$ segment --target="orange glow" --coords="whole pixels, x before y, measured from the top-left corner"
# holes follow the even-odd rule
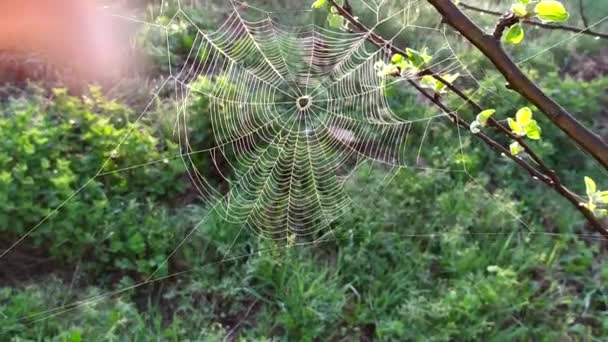
[[[117,75],[128,65],[129,47],[129,33],[123,21],[111,17],[107,11],[92,1],[82,0],[0,0],[0,50],[32,52],[42,55],[50,64],[71,69],[80,77],[98,80],[104,80]]]

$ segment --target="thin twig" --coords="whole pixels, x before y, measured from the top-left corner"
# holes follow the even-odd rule
[[[563,30],[587,35],[595,37],[604,39],[608,39],[608,33],[604,33],[591,30],[588,23],[586,18],[583,13],[582,8],[582,0],[580,0],[581,10],[581,14],[585,27],[583,28],[568,25],[552,24],[545,23],[532,19],[525,19],[521,21],[525,24],[539,27],[547,29],[558,30]],[[504,15],[504,13],[499,12],[478,7],[470,5],[460,2],[458,6],[468,10],[500,17]]]
[[[581,205],[581,201],[578,195],[572,192],[558,181],[554,180],[551,176],[540,172],[518,156],[512,154],[510,151],[487,135],[482,133],[479,133],[475,135],[487,145],[513,161],[529,173],[532,178],[536,180],[540,180],[570,202],[587,220],[593,228],[605,238],[608,239],[608,231],[594,214],[585,207]],[[470,126],[467,122],[459,117],[456,112],[452,111],[446,106],[436,97],[430,94],[413,81],[408,79],[409,83],[434,104],[450,116],[453,122],[464,129],[468,129]]]
[[[573,206],[579,210],[595,230],[603,236],[608,239],[608,231],[592,212],[580,204],[580,197],[565,187],[561,182],[553,170],[546,166],[523,139],[512,132],[497,121],[492,118],[488,122],[493,127],[510,138],[518,142],[540,169],[540,171],[523,159],[513,154],[505,147],[484,133],[479,133],[475,135],[489,146],[501,154],[507,157],[528,172],[533,179],[540,180],[570,202]],[[340,6],[333,0],[328,0],[340,15],[359,31],[366,34],[367,39],[379,48],[392,54],[397,53],[406,55],[405,51],[397,47],[369,29],[355,18],[353,14]],[[470,125],[444,104],[438,96],[431,94],[411,79],[407,79],[408,83],[451,118],[453,123],[468,130]],[[453,91],[470,105],[478,112],[483,111],[479,105],[459,89],[429,68],[420,72],[421,75],[430,75]]]
[[[370,30],[364,25],[357,20],[351,12],[345,10],[339,6],[336,6],[336,10],[354,26],[361,32],[366,34],[377,47],[387,49],[392,54],[400,54],[406,57],[406,51],[395,46]],[[550,176],[555,183],[561,183],[553,170],[544,164],[542,160],[537,156],[529,145],[525,142],[523,138],[515,134],[503,125],[492,118],[488,122],[491,126],[497,129],[512,139],[518,142],[524,150],[540,168],[545,173]],[[446,85],[446,87],[456,94],[473,108],[476,113],[483,111],[484,109],[462,91],[446,80],[440,75],[429,68],[427,68],[419,72],[420,76],[428,75],[440,82]],[[334,5],[336,4],[331,0]]]
[[[589,129],[573,115],[542,90],[511,58],[502,46],[499,40],[488,34],[463,13],[461,9],[451,0],[427,0],[437,11],[442,17],[444,22],[448,24],[475,46],[494,66],[503,76],[508,84],[508,88],[516,92],[538,108],[552,123],[569,136],[572,141],[576,142],[581,149],[591,155],[603,166],[608,169],[608,143],[601,137]]]
[[[579,10],[581,18],[585,27],[589,28],[589,23],[586,17],[585,13],[584,2],[583,0],[579,0]]]
[[[514,25],[520,22],[520,18],[513,13],[508,12],[500,17],[494,29],[493,34],[494,38],[498,40],[502,38],[504,31]]]
[[[505,135],[517,142],[538,166],[542,172],[549,176],[554,182],[559,184],[560,180],[554,170],[547,166],[542,160],[527,143],[524,138],[514,133],[498,121],[491,117],[488,121],[488,125],[498,130]],[[464,100],[473,108],[476,113],[479,113],[484,110],[483,108],[459,89],[439,75],[435,74],[435,78],[447,86],[452,91],[457,94],[460,98]],[[429,73],[433,71],[427,69],[428,70],[423,71]]]

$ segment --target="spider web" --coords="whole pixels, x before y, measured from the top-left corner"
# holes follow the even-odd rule
[[[421,161],[433,158],[434,141],[428,137],[433,128],[448,120],[447,113],[425,114],[404,117],[397,114],[385,92],[395,83],[406,86],[407,78],[393,79],[378,75],[377,62],[390,64],[390,54],[367,43],[367,34],[328,29],[314,22],[314,12],[308,9],[296,11],[305,24],[294,25],[283,12],[267,11],[251,5],[231,0],[232,10],[219,28],[210,32],[198,27],[184,8],[188,0],[174,2],[178,9],[166,25],[125,18],[156,28],[168,37],[171,23],[183,19],[197,29],[186,63],[175,69],[167,38],[167,63],[170,76],[158,89],[173,87],[177,104],[175,114],[175,129],[182,150],[180,156],[187,167],[189,176],[201,197],[228,222],[239,224],[241,228],[234,241],[247,230],[267,239],[282,240],[304,246],[323,242],[332,231],[332,223],[349,209],[351,201],[344,189],[346,180],[360,165],[369,162],[388,168],[385,184],[402,168],[415,168],[465,173],[476,183],[463,162],[458,169],[435,169],[426,167]],[[438,56],[432,65],[439,74],[458,72],[481,90],[487,91],[458,58],[444,30],[421,25],[416,22],[421,1],[413,0],[385,17],[383,9],[389,2],[383,0],[359,0],[377,19],[373,31],[389,22],[399,23],[390,36],[382,36],[391,43],[406,31],[443,37],[444,45],[432,52]],[[31,323],[64,313],[91,302],[157,281],[181,275],[188,271],[157,278],[152,273],[145,282],[25,317],[34,319]],[[212,147],[196,151],[189,138],[192,120],[200,120],[208,114],[212,129]],[[126,169],[107,170],[104,163],[97,174],[3,254],[0,258],[42,224],[97,176],[143,166],[135,165]],[[189,105],[194,94],[208,99],[208,113],[195,112]],[[214,168],[229,186],[227,193],[206,176],[210,171],[203,167]],[[165,262],[181,247],[210,215],[205,215],[176,246]],[[208,154],[212,165],[200,165],[195,155]],[[228,257],[229,249],[221,263],[248,256]],[[458,147],[462,152],[465,147],[458,129]],[[202,75],[213,80],[207,84],[198,82]],[[169,1],[162,0],[161,10],[169,7]],[[515,220],[527,227],[516,214],[512,213]],[[121,148],[124,137],[114,149]],[[147,114],[147,107],[137,120]]]
[[[344,183],[357,167],[367,161],[388,166],[392,174],[405,167],[429,169],[419,161],[431,158],[432,142],[426,138],[431,126],[448,117],[446,113],[397,116],[391,107],[385,93],[393,84],[407,82],[407,78],[390,79],[378,74],[377,63],[389,64],[391,55],[367,42],[367,34],[328,29],[315,22],[315,13],[311,9],[279,12],[268,11],[234,0],[229,1],[232,9],[218,29],[211,31],[200,29],[184,8],[185,0],[168,1],[161,0],[159,17],[170,7],[178,8],[166,23],[149,22],[135,17],[115,16],[157,30],[166,37],[166,57],[169,74],[134,122],[139,122],[150,110],[162,91],[173,87],[176,100],[175,128],[182,152],[178,157],[183,159],[195,188],[211,209],[177,246],[165,262],[177,251],[213,212],[221,213],[226,221],[243,225],[234,242],[245,229],[268,239],[309,242],[318,241],[331,232],[331,224],[349,208],[350,199],[344,191]],[[414,24],[419,10],[420,0],[410,0],[399,10],[378,21],[371,31],[391,21],[399,23],[388,43],[407,30],[415,31],[426,30],[425,34],[443,35],[439,29]],[[98,177],[165,161],[155,160],[121,169],[108,169],[109,159],[103,163],[95,174],[1,254],[2,258],[58,212]],[[183,64],[176,69],[169,44],[170,31],[178,21],[184,21],[196,29],[196,36]],[[211,148],[194,150],[189,140],[190,123],[204,115],[209,116],[213,133]],[[435,61],[444,73],[463,68],[446,44],[434,53],[445,56]],[[194,93],[208,98],[208,113],[192,112],[189,106]],[[201,167],[213,168],[230,187],[227,193],[222,192]],[[379,19],[384,1],[363,4]],[[207,153],[213,165],[199,165],[193,156]],[[202,75],[212,78],[211,86],[207,87],[197,82]],[[134,128],[117,142],[113,150],[118,151]],[[293,25],[294,13],[303,24]],[[461,164],[459,172],[467,172]]]
[[[228,222],[239,224],[265,238],[298,240],[302,238],[318,239],[328,234],[332,222],[348,209],[350,200],[342,187],[351,170],[363,161],[370,160],[396,168],[416,165],[428,143],[424,137],[433,121],[447,114],[405,118],[397,116],[392,110],[385,93],[390,83],[406,81],[389,79],[378,75],[377,63],[390,63],[390,54],[367,43],[367,34],[331,30],[315,24],[288,26],[281,24],[279,15],[232,0],[233,8],[220,28],[210,33],[198,28],[187,60],[197,59],[196,63],[187,63],[178,70],[172,70],[179,106],[176,122],[177,130],[188,131],[188,123],[203,113],[192,112],[187,104],[194,93],[207,98],[215,148],[207,150],[214,165],[231,189],[225,194],[217,190],[191,156],[202,151],[194,151],[185,133],[180,142],[190,176],[201,196],[223,215]],[[383,23],[396,18],[404,23],[394,37],[411,26],[406,15],[417,2],[413,1],[402,10],[378,23]],[[195,81],[202,75],[217,75],[209,87],[198,86]],[[180,8],[170,22],[182,18],[196,27],[195,22]],[[303,11],[302,16],[314,17],[314,11]]]

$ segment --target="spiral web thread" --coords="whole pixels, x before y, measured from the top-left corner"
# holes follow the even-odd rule
[[[330,224],[348,209],[350,201],[343,188],[350,174],[365,160],[391,167],[387,179],[403,167],[428,168],[420,166],[419,160],[433,158],[425,155],[433,141],[426,140],[431,125],[447,117],[447,113],[402,119],[392,112],[384,92],[393,83],[405,82],[405,78],[390,79],[378,76],[376,62],[389,63],[390,56],[369,44],[365,34],[329,30],[314,24],[312,10],[270,12],[233,0],[229,1],[233,8],[222,26],[210,33],[198,28],[183,7],[190,0],[175,0],[178,9],[166,24],[145,21],[135,17],[113,16],[157,30],[166,37],[166,55],[170,76],[159,85],[153,97],[136,119],[136,124],[149,112],[162,90],[173,87],[177,101],[175,125],[182,152],[173,158],[182,158],[195,187],[209,205],[210,211],[190,230],[148,280],[168,261],[213,212],[220,212],[227,221],[243,225],[234,242],[246,228],[265,238],[298,242],[301,236],[303,245],[320,240],[331,232]],[[407,29],[442,35],[446,43],[436,52],[445,51],[449,56],[436,62],[444,73],[465,69],[450,48],[442,30],[412,24],[411,19],[417,14],[420,0],[411,0],[399,10],[377,22],[373,29],[391,20],[400,21],[400,27],[389,42]],[[2,253],[0,260],[49,220],[98,177],[167,161],[155,160],[119,169],[110,169],[108,158],[96,173]],[[183,19],[198,30],[182,69],[173,69],[169,38],[173,23]],[[209,114],[213,130],[213,147],[193,151],[189,139],[189,122]],[[225,194],[207,178],[193,156],[208,154],[213,165],[208,166],[229,184],[230,191]],[[189,104],[194,92],[209,100],[208,114],[191,112]],[[301,26],[280,24],[284,12],[310,20]],[[379,19],[382,2],[368,0],[366,5]],[[209,87],[199,86],[199,76],[215,78]],[[133,127],[116,144],[112,154],[120,150]],[[169,1],[161,0],[161,16],[169,6]],[[439,170],[466,172],[464,163],[461,170]]]
[[[280,24],[281,13],[267,11],[233,0],[233,10],[220,28],[211,34],[199,29],[188,57],[204,56],[203,62],[188,64],[179,70],[170,70],[171,76],[160,85],[155,96],[173,83],[178,102],[175,128],[187,133],[189,120],[202,114],[189,111],[188,103],[194,92],[208,97],[215,144],[212,148],[193,151],[186,134],[178,134],[183,153],[179,155],[189,167],[189,174],[198,191],[211,205],[211,211],[221,212],[227,221],[242,224],[241,233],[246,228],[267,238],[292,240],[293,236],[311,237],[313,241],[297,243],[303,246],[315,245],[330,229],[330,223],[348,209],[349,199],[343,189],[344,182],[358,165],[367,160],[390,167],[383,185],[403,167],[432,169],[420,166],[419,159],[433,157],[425,154],[434,142],[426,138],[432,124],[446,119],[448,114],[402,119],[393,114],[383,91],[392,83],[405,82],[404,77],[393,80],[378,77],[373,66],[378,61],[388,62],[388,56],[366,44],[364,34],[331,31],[313,24],[298,26]],[[420,1],[412,0],[399,11],[382,20],[381,8],[390,2],[386,0],[359,0],[377,19],[376,27],[391,19],[401,19],[401,28],[389,42],[405,30],[442,35],[446,44],[438,51],[448,54],[432,66],[440,73],[458,72],[482,92],[495,93],[493,89],[485,88],[457,56],[443,30],[416,25],[410,18],[410,13],[415,13]],[[33,324],[154,282],[184,275],[191,270],[154,278],[161,265],[146,280],[137,284],[24,316],[18,321]],[[227,159],[234,176],[222,175],[232,188],[225,195],[203,175],[193,156],[208,153],[217,171],[221,172]],[[0,259],[48,220],[97,177],[165,161],[153,160],[147,163],[116,170],[106,169],[106,161],[95,175],[0,255]],[[221,75],[230,82],[212,82],[212,88],[199,88],[194,81],[201,75]],[[207,219],[205,215],[176,246],[163,263],[167,261]],[[177,0],[179,9],[171,21],[182,18],[195,25],[183,8],[191,0]],[[160,29],[168,35],[170,23],[161,25],[129,17],[122,18]],[[524,62],[580,35],[576,33],[518,63]],[[575,235],[596,240],[592,234],[531,232],[547,236]],[[468,173],[464,162],[461,170],[431,169],[440,171],[463,172],[483,190],[484,186]],[[202,267],[246,257],[250,254],[228,257],[229,250],[222,260],[206,263]],[[434,237],[438,234],[405,234],[401,237]],[[505,208],[523,227],[530,228],[515,213]],[[501,237],[505,232],[478,232],[477,234]],[[136,120],[137,123],[151,108],[153,98]],[[608,20],[605,16],[589,27],[594,27]],[[115,145],[118,151],[130,132]],[[297,101],[306,96],[309,102],[299,106]],[[167,8],[168,1],[161,0],[161,9]],[[172,57],[167,46],[170,69]],[[459,138],[458,147],[463,150],[463,142]],[[297,11],[309,15],[312,11]]]
[[[173,71],[181,106],[178,115],[178,129],[184,132],[199,113],[191,112],[185,104],[194,92],[209,99],[209,112],[215,147],[207,151],[219,173],[228,168],[234,174],[230,177],[221,174],[230,185],[230,191],[225,195],[215,189],[191,156],[201,151],[193,151],[186,134],[180,137],[190,176],[202,196],[219,210],[228,222],[239,224],[266,238],[277,239],[308,237],[315,239],[326,234],[330,224],[348,208],[350,201],[342,186],[354,164],[367,159],[397,168],[415,164],[423,150],[424,136],[410,137],[412,131],[425,132],[434,119],[445,115],[407,119],[398,118],[392,111],[384,94],[387,83],[396,81],[378,76],[377,62],[390,63],[389,56],[381,49],[371,47],[362,33],[337,32],[312,24],[294,27],[284,26],[277,21],[276,13],[268,12],[233,1],[233,10],[220,28],[210,34],[198,29],[188,60],[199,58],[199,62],[186,64],[182,69]],[[207,88],[191,83],[201,75],[222,75]],[[397,17],[404,22],[402,30],[408,27],[407,14],[415,2],[385,20]],[[196,24],[180,9],[176,15]],[[311,10],[303,13],[312,17]]]

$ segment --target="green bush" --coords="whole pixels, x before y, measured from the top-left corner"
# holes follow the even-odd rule
[[[155,208],[166,199],[176,197],[184,190],[186,182],[181,181],[184,171],[181,160],[174,157],[179,153],[177,146],[169,141],[156,138],[151,129],[126,121],[130,114],[127,108],[103,98],[95,88],[89,96],[81,99],[67,95],[64,90],[55,90],[52,102],[40,97],[12,100],[1,108],[0,134],[3,138],[0,142],[0,231],[15,240],[32,229],[31,239],[37,246],[45,246],[55,255],[71,263],[87,257],[125,269],[147,271],[162,257],[157,252],[156,240],[144,240],[143,235],[158,238],[168,243],[166,234],[174,234],[175,223],[171,222],[165,209]],[[119,261],[124,255],[133,257],[131,263]]]
[[[161,91],[157,108],[135,123],[138,114],[122,105],[103,98],[95,88],[84,98],[73,97],[58,89],[50,100],[39,94],[0,103],[0,233],[11,243],[35,227],[25,244],[33,243],[76,274],[0,287],[0,334],[2,340],[80,341],[117,340],[219,341],[225,339],[265,341],[286,340],[472,341],[549,340],[605,340],[608,335],[608,263],[599,242],[581,235],[584,220],[571,206],[463,130],[459,131],[444,117],[435,117],[427,129],[424,119],[409,131],[408,168],[397,170],[378,163],[362,165],[344,182],[353,206],[329,227],[323,240],[309,245],[284,245],[261,239],[246,227],[224,221],[225,211],[209,212],[208,203],[192,203],[197,194],[189,185],[180,154],[186,152],[177,139],[187,136],[194,151],[209,149],[236,132],[215,136],[209,111],[214,105],[204,93],[214,93],[221,86],[227,99],[236,98],[236,88],[225,76],[218,74],[196,79],[179,134],[174,136],[176,104]],[[528,74],[576,116],[601,133],[605,126],[597,116],[605,105],[606,77],[583,83],[556,72],[570,54],[578,38],[526,63]],[[145,51],[164,72],[205,58],[208,50],[186,62],[186,56],[196,42],[196,29],[180,15],[169,24],[177,8],[169,6],[155,23],[169,26],[167,31],[146,25],[141,36]],[[583,174],[601,180],[604,175],[540,115],[535,115],[543,128],[543,141],[531,143],[572,188],[583,191]],[[459,79],[484,106],[496,108],[500,120],[529,104],[504,87],[504,78],[490,70],[487,60],[476,51],[457,55],[481,81],[481,88],[467,76]],[[422,119],[440,114],[406,86],[396,84],[385,91],[392,110],[403,119]],[[435,46],[439,59],[471,46],[454,38],[448,30],[425,34],[413,25],[395,40],[398,45]],[[221,175],[214,171],[216,163],[208,152],[191,155],[197,169],[221,191],[228,190],[232,170],[220,162]],[[217,7],[226,1],[207,1],[208,8],[186,11],[201,29],[209,28]],[[412,23],[433,28],[439,21],[428,3],[419,12],[411,9]],[[509,51],[518,61],[553,43],[541,40]],[[442,99],[470,120],[478,113],[469,113],[461,100],[449,94]],[[299,2],[262,1],[268,8],[302,6]],[[382,34],[402,28],[400,22],[377,27]],[[403,8],[404,2],[385,3],[384,12]],[[496,19],[485,15],[477,22],[490,28]],[[143,283],[154,271],[165,280]],[[186,235],[188,239],[166,263],[167,258]],[[222,106],[214,106],[218,118],[228,114]],[[223,158],[232,163],[235,157],[227,147]],[[541,37],[540,33],[529,28],[528,40]],[[564,38],[554,31],[549,40]],[[444,32],[451,44],[447,50]],[[376,19],[362,16],[368,23]]]

